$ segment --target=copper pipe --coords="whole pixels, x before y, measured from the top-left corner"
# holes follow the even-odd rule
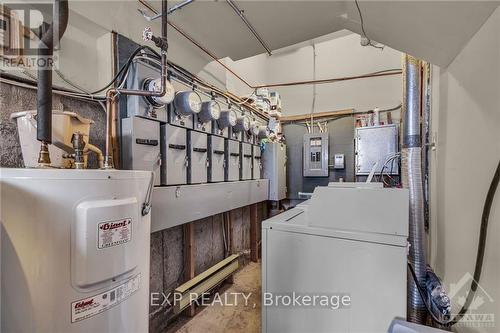
[[[246,17],[244,14],[244,11],[239,8],[233,0],[226,0],[226,1],[237,15],[238,15],[250,31],[254,36],[260,43],[264,49],[265,49],[269,56],[273,55],[272,54],[270,47],[266,43]]]
[[[201,50],[211,58],[227,70],[233,75],[250,88],[253,88],[251,84],[249,83],[243,78],[222,62],[221,62],[217,56],[216,56],[210,51],[185,32],[179,27],[167,19],[167,24],[177,31],[180,34]],[[145,6],[149,10],[154,14],[158,14],[157,10],[144,0],[138,0],[138,2]]]
[[[113,149],[112,144],[113,140],[113,136],[112,127],[114,114],[116,114],[117,104],[118,100],[116,90],[113,88],[106,92],[106,97],[107,101],[106,106],[106,132],[105,153],[103,169],[110,169],[114,168],[113,154],[112,153]]]
[[[237,78],[247,86],[250,88],[254,89],[256,87],[254,87],[239,75],[226,65],[222,62],[210,51],[200,44],[180,28],[173,23],[167,20],[168,25],[169,25],[173,28],[180,34],[187,39],[210,57]]]
[[[160,97],[166,94],[167,68],[167,53],[166,49],[161,49],[161,87],[160,91],[135,90],[118,88],[110,88],[106,93],[106,98],[107,102],[106,107],[107,116],[106,129],[106,148],[104,164],[104,168],[109,169],[114,168],[113,149],[112,145],[113,137],[113,129],[114,118],[117,114],[117,105],[120,94],[141,96]],[[166,15],[162,15],[162,29],[161,38],[166,40],[167,36],[166,21]],[[162,0],[162,12],[166,14],[167,8],[167,0]]]
[[[113,158],[113,165],[120,169],[120,148],[118,136],[120,125],[119,121],[119,116],[117,113],[117,109],[116,104],[111,108],[112,112],[111,116],[112,120],[111,127],[111,136],[112,140],[111,142],[112,146]],[[112,77],[116,77],[115,76],[118,70],[117,57],[117,33],[113,31],[111,35],[112,61]],[[116,81],[113,85],[116,89]],[[100,167],[104,167],[104,164]]]
[[[320,84],[333,83],[343,81],[353,80],[367,78],[387,76],[395,75],[399,75],[403,72],[400,70],[393,70],[385,72],[378,72],[361,75],[355,76],[344,77],[336,78],[324,79],[314,80],[300,81],[283,83],[265,84],[252,87],[256,89],[261,88],[280,87],[301,85]]]
[[[273,84],[253,85],[247,81],[218,59],[212,52],[202,45],[176,25],[167,19],[167,24],[169,25],[185,38],[224,68],[248,87],[252,89],[286,86],[329,83],[373,77],[396,75],[401,74],[401,70],[394,70],[393,72],[383,73],[374,73],[356,76],[308,81],[300,81],[294,82]],[[137,0],[140,3],[153,13],[158,15],[158,11],[145,0]],[[262,116],[267,119],[269,117],[248,104],[242,104],[249,108],[254,112]],[[240,102],[243,100],[230,92],[222,92],[223,95],[232,95]],[[194,75],[192,76],[200,83],[203,81]],[[214,90],[221,91],[221,90],[211,86]]]

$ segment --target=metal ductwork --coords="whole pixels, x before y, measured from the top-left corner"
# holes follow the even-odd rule
[[[421,158],[422,148],[420,126],[421,96],[421,61],[409,55],[403,55],[403,92],[404,96],[402,122],[402,179],[403,187],[408,189],[410,201],[409,206],[410,210],[409,223],[409,262],[414,269],[416,277],[420,286],[425,288],[426,274],[425,234],[424,217],[423,190],[423,184]],[[409,272],[408,281],[407,319],[412,322],[424,324],[426,316],[426,309],[425,304],[421,297],[417,286]]]
[[[38,71],[37,90],[37,140],[41,142],[41,146],[38,164],[45,166],[50,165],[50,158],[48,148],[48,144],[52,143],[52,59],[54,47],[54,42],[58,43],[65,31],[68,23],[69,13],[68,0],[56,0],[54,6],[54,18],[51,25],[42,24],[40,34],[40,43],[38,49],[38,58],[46,58],[46,65],[39,67]]]

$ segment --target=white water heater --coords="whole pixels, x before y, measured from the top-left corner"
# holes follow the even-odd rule
[[[142,216],[141,211],[147,195],[151,180],[151,172],[112,170],[0,169],[1,209],[1,332],[148,332],[150,233],[150,215]]]

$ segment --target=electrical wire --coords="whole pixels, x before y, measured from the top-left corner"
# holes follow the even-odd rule
[[[394,161],[400,157],[400,153],[396,153],[388,155],[382,167],[379,175],[379,179],[381,179],[385,186],[386,185],[392,187],[393,185],[394,184],[389,184],[385,182],[384,176],[384,171],[389,163],[391,164],[391,174],[394,165]],[[385,175],[388,176],[392,183],[394,181],[393,177],[387,173]]]
[[[160,56],[155,50],[148,46],[144,45],[142,45],[137,48],[130,56],[127,60],[126,62],[120,69],[110,82],[102,88],[98,90],[91,92],[90,94],[94,95],[103,91],[111,87],[114,83],[118,81],[120,85],[124,80],[125,75],[122,73],[126,73],[131,65],[132,62],[139,52],[146,50],[149,51],[155,55],[155,56],[160,57]]]
[[[371,40],[367,35],[365,31],[364,25],[364,21],[361,10],[359,5],[358,0],[355,0],[355,2],[358,12],[360,19],[361,27],[363,35],[367,40],[368,41],[368,45],[373,47],[379,49],[383,50],[385,48],[382,46],[378,46],[373,44]]]
[[[69,85],[73,87],[73,88],[82,92],[92,97],[92,96],[89,91],[81,87],[75,83],[66,78],[58,69],[54,69],[55,73],[65,82]],[[107,112],[105,103],[102,101],[97,101],[105,113]]]
[[[494,175],[490,184],[484,204],[481,221],[480,231],[477,254],[474,273],[472,282],[464,304],[458,314],[450,322],[451,326],[460,321],[467,311],[474,298],[482,272],[482,270],[486,245],[489,219],[494,198],[500,179],[500,160],[499,162]]]
[[[71,97],[79,99],[88,101],[97,102],[101,100],[105,100],[105,96],[100,99],[99,99],[95,97],[89,97],[88,95],[82,94],[77,94],[62,90],[57,89],[53,89],[54,94]],[[0,82],[2,82],[11,85],[34,90],[37,90],[37,87],[30,83],[25,83],[14,80],[7,79],[3,77],[0,77]]]

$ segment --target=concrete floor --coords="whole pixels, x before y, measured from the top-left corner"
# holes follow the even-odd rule
[[[215,304],[210,306],[205,307],[191,319],[176,330],[177,333],[199,333],[212,332],[217,333],[234,332],[257,333],[261,331],[261,264],[251,262],[234,275],[234,282],[228,289],[219,291],[221,299],[227,298],[228,301],[226,305]],[[237,296],[237,302],[233,293],[243,293],[249,298],[245,306],[245,299],[241,296]]]

